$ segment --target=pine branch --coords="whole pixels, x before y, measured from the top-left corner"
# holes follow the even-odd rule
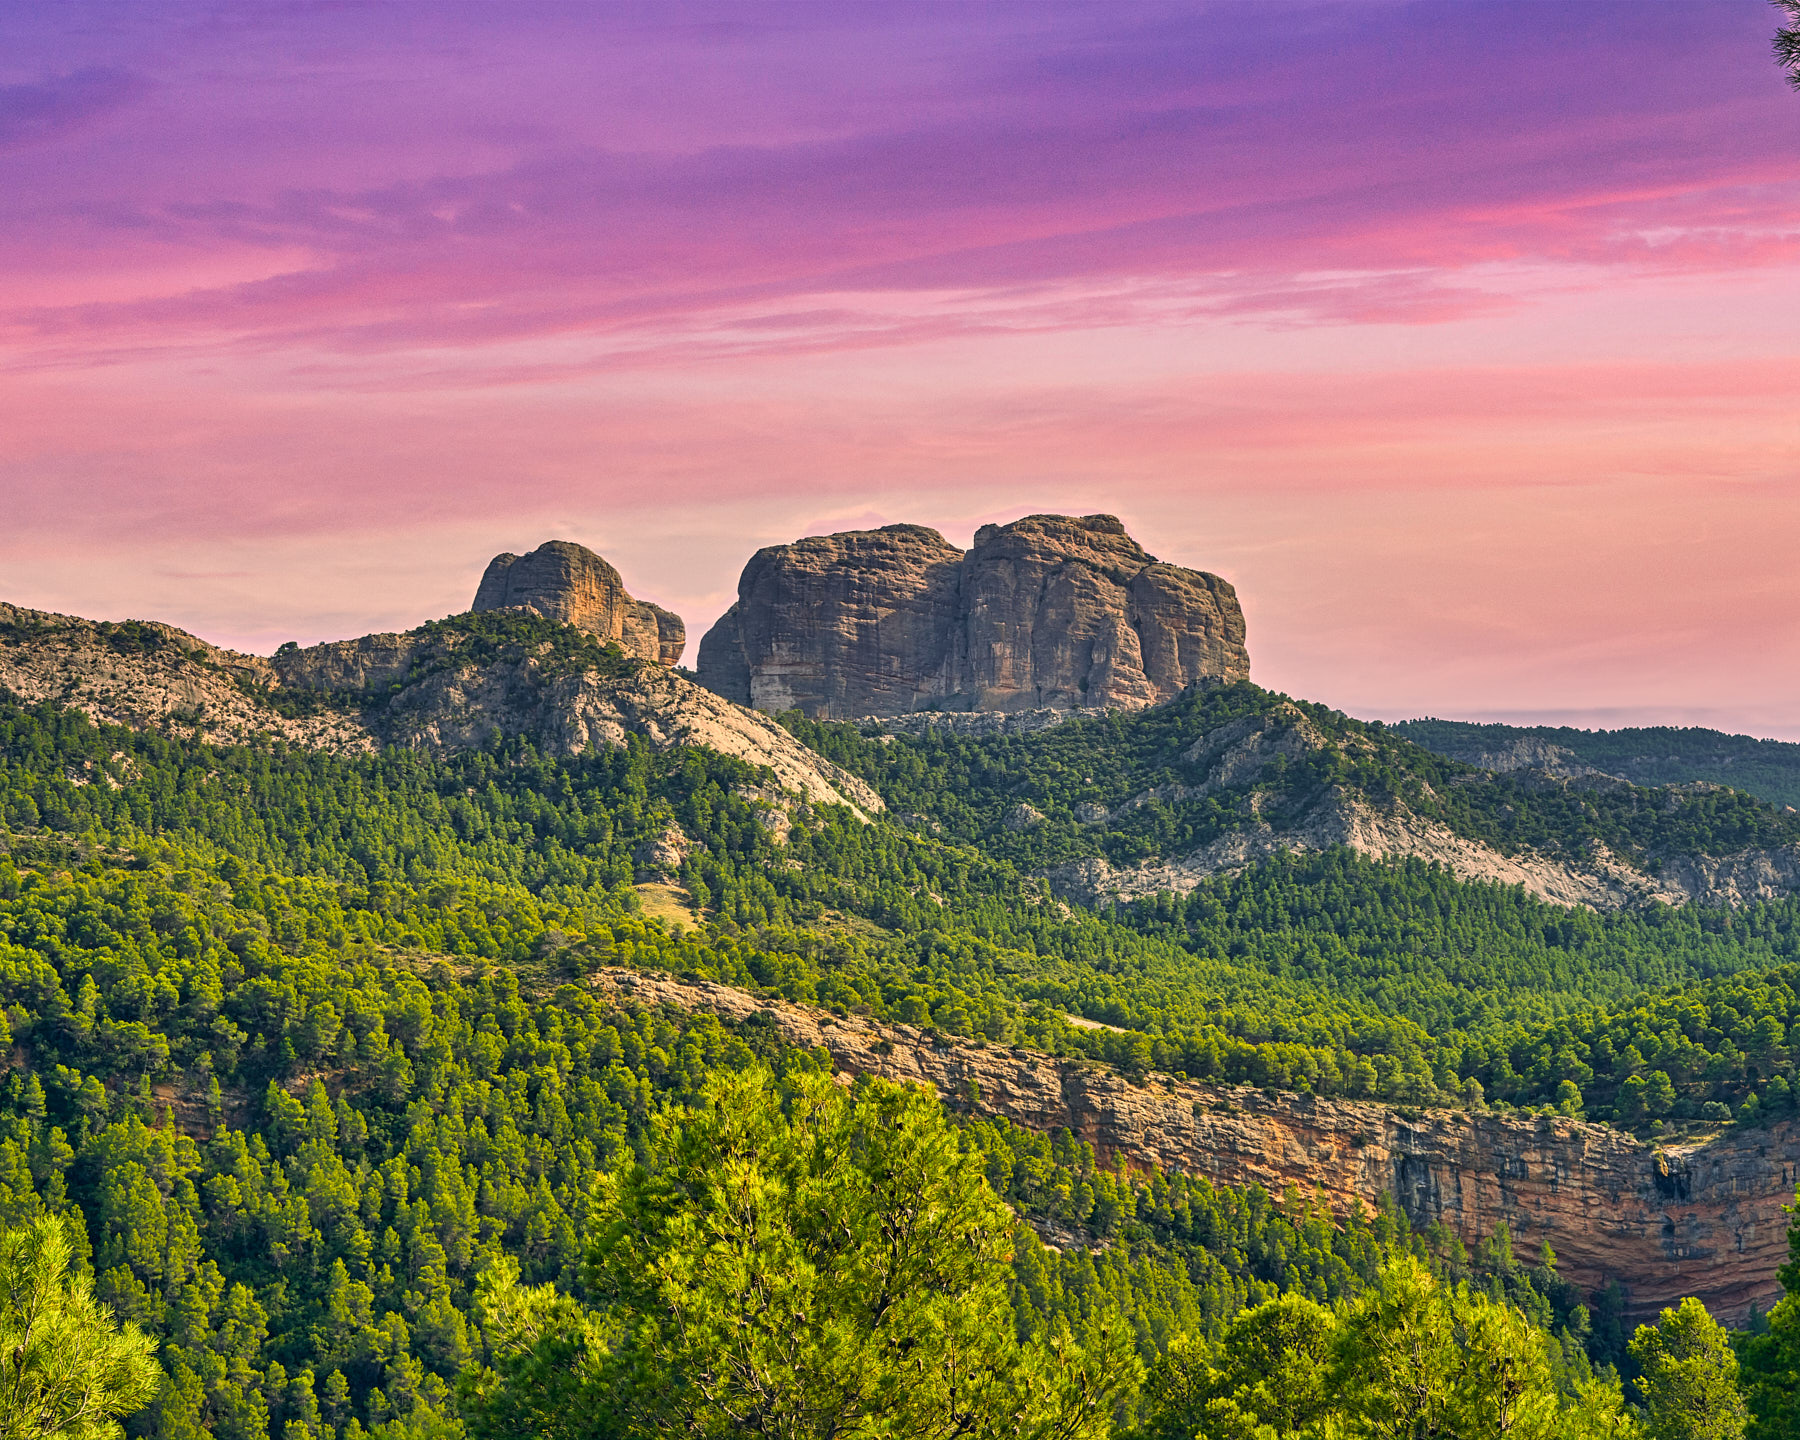
[[[1772,43],[1778,65],[1786,72],[1790,84],[1800,89],[1800,0],[1771,0],[1783,12],[1792,23],[1777,32]]]

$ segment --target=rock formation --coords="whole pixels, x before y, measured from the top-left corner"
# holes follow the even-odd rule
[[[604,640],[615,641],[630,655],[671,667],[678,662],[685,644],[685,626],[678,615],[628,595],[619,572],[599,555],[576,543],[550,540],[527,555],[500,554],[491,561],[482,578],[471,609],[476,612],[521,608],[584,630]]]
[[[1141,707],[1171,698],[1198,679],[1248,676],[1243,619],[1233,588],[1219,577],[1158,562],[1127,535],[1116,517],[1039,515],[978,531],[973,549],[962,553],[932,530],[907,524],[812,538],[759,551],[742,572],[738,600],[701,642],[698,664],[700,682],[729,699],[769,712],[795,707],[820,719],[902,715],[919,710],[978,711]]]
[[[1644,1319],[1687,1294],[1697,1295],[1726,1323],[1741,1324],[1753,1302],[1766,1308],[1781,1292],[1774,1273],[1787,1259],[1786,1214],[1800,1176],[1800,1120],[1762,1129],[1732,1127],[1704,1145],[1659,1151],[1616,1129],[1557,1117],[1433,1110],[1403,1112],[1386,1106],[1152,1077],[1140,1085],[1096,1063],[925,1035],[915,1029],[770,1001],[723,985],[610,970],[595,979],[600,988],[649,1004],[667,1003],[739,1017],[769,1012],[790,1043],[829,1050],[836,1070],[931,1085],[951,1107],[1001,1117],[1041,1133],[1065,1127],[1104,1155],[1206,1178],[1217,1184],[1322,1195],[1338,1215],[1393,1199],[1418,1228],[1438,1221],[1470,1243],[1506,1223],[1518,1254],[1534,1257],[1547,1240],[1565,1278],[1591,1292],[1617,1279],[1633,1316]]]
[[[0,605],[0,689],[30,703],[49,701],[81,711],[97,722],[189,735],[218,744],[254,743],[260,735],[342,754],[370,753],[390,744],[439,753],[481,746],[494,731],[527,735],[548,754],[571,755],[641,737],[658,751],[685,745],[703,746],[770,770],[777,790],[811,803],[846,804],[865,817],[884,808],[873,789],[801,744],[770,718],[733,705],[670,670],[645,663],[624,674],[600,674],[543,662],[534,654],[469,659],[461,632],[442,626],[282,650],[271,658],[231,652],[158,622],[105,623]],[[284,692],[309,698],[306,706],[279,708],[270,701]]]
[[[194,736],[219,744],[247,743],[264,734],[297,745],[353,754],[376,748],[367,728],[356,715],[334,707],[297,715],[283,715],[262,701],[260,692],[279,683],[270,659],[223,649],[159,622],[100,622],[0,603],[0,689],[28,703],[50,702],[79,711],[97,723]]]
[[[702,746],[772,771],[779,787],[814,803],[846,804],[865,816],[883,808],[883,801],[862,781],[811,751],[768,717],[733,705],[670,670],[647,663],[622,676],[541,663],[537,655],[466,660],[463,637],[429,628],[402,635],[376,635],[284,653],[270,662],[283,689],[335,691],[349,681],[367,697],[359,714],[380,743],[440,753],[479,747],[494,730],[527,736],[547,754],[564,756],[625,744],[635,734],[660,751],[684,745]]]

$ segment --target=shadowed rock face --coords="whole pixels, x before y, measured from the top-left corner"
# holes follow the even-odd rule
[[[998,711],[1145,706],[1171,698],[1198,679],[1248,676],[1243,619],[1233,588],[1219,577],[1155,561],[1112,516],[1040,516],[979,530],[972,550],[962,553],[932,530],[907,524],[807,539],[757,552],[742,574],[738,601],[701,642],[700,681],[727,698],[768,711],[796,708],[822,719],[905,714],[923,709]]]
[[[471,610],[478,612],[506,609],[525,609],[618,643],[628,654],[672,667],[679,660],[686,639],[683,621],[673,613],[628,595],[618,571],[600,556],[578,544],[553,540],[524,556],[501,554],[491,561],[481,581]]]
[[[797,707],[811,715],[841,717],[914,710],[924,685],[947,670],[952,652],[963,553],[931,529],[900,524],[876,530],[814,537],[757,552],[740,579],[738,602],[702,640],[698,660],[700,682],[726,698],[770,713]]]

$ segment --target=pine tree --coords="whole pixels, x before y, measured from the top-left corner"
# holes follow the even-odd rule
[[[59,1219],[42,1216],[23,1227],[0,1234],[0,1435],[6,1440],[105,1440],[120,1433],[119,1420],[143,1408],[156,1394],[160,1378],[151,1340],[130,1323],[120,1328],[109,1310],[93,1297],[86,1280],[68,1275],[72,1251]]]

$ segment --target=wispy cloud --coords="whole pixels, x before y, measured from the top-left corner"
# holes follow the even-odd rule
[[[146,79],[123,69],[92,67],[36,83],[0,85],[0,149],[52,140],[70,133],[137,100],[150,89]]]

